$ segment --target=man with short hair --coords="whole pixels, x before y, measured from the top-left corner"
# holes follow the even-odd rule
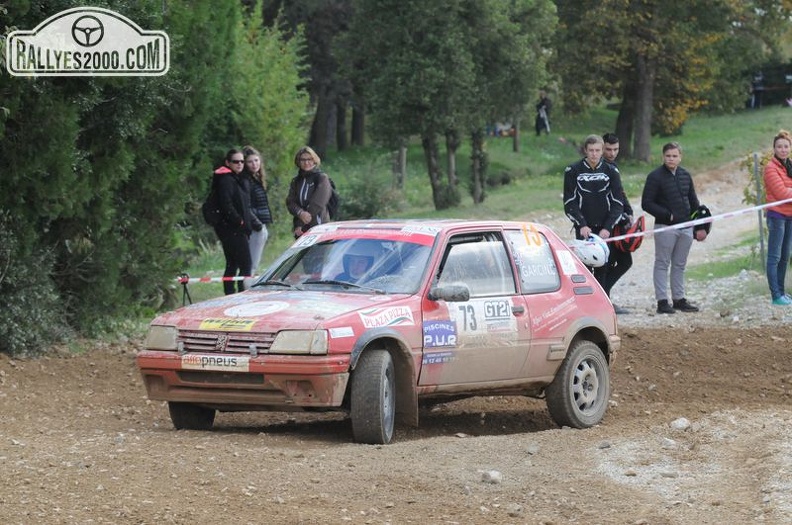
[[[593,232],[603,239],[611,237],[613,229],[622,217],[624,206],[620,198],[624,194],[618,169],[609,164],[602,159],[603,149],[603,139],[597,135],[589,135],[584,142],[585,158],[566,167],[564,174],[564,186],[563,199],[565,213],[573,223],[577,239],[587,239]],[[603,289],[607,289],[609,265],[606,264],[591,271]]]
[[[603,287],[609,296],[612,288],[616,283],[631,267],[633,262],[631,252],[619,250],[613,243],[609,244],[610,252],[609,258],[607,263],[608,267],[607,277]],[[618,172],[616,161],[620,149],[618,136],[613,133],[607,133],[602,136],[604,142],[603,159],[609,164]],[[621,197],[624,207],[624,211],[619,222],[625,231],[632,225],[633,219],[633,210],[624,191],[623,190]],[[628,314],[629,310],[614,304],[614,309],[616,314]]]
[[[655,230],[690,221],[691,212],[699,208],[699,202],[690,173],[680,166],[682,155],[681,146],[674,141],[663,145],[663,165],[648,174],[642,194],[642,209],[655,217]],[[655,257],[653,273],[654,286],[657,303],[657,313],[674,314],[678,310],[684,312],[698,312],[700,308],[686,301],[684,275],[687,260],[694,237],[699,242],[706,240],[707,232],[701,229],[695,231],[691,226],[654,233]],[[670,268],[671,304],[668,295],[669,267]]]

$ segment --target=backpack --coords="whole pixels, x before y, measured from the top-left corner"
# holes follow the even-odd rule
[[[340,209],[341,199],[340,195],[336,189],[336,186],[333,180],[329,177],[328,177],[332,190],[330,198],[327,205],[327,210],[331,221],[337,220],[339,215]]]
[[[205,221],[208,225],[214,227],[221,221],[221,214],[217,197],[213,183],[211,188],[201,208],[202,214]]]

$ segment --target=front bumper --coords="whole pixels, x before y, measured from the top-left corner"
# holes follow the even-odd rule
[[[260,356],[204,354],[189,353],[183,355],[170,351],[144,350],[138,354],[137,361],[150,399],[155,400],[195,403],[223,410],[288,410],[300,407],[327,408],[336,408],[342,405],[349,377],[350,355],[322,356],[299,356],[265,355]]]

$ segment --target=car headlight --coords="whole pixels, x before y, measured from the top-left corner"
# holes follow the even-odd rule
[[[145,342],[145,348],[159,350],[177,350],[177,342],[178,330],[174,326],[152,325],[149,329]]]
[[[300,354],[323,355],[327,354],[327,330],[287,330],[285,331],[280,331],[275,338],[269,350],[269,354]]]

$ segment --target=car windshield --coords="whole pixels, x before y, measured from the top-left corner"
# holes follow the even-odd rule
[[[421,277],[427,268],[431,247],[415,243],[381,239],[339,239],[302,246],[298,243],[283,254],[253,287],[290,285],[302,289],[333,289],[361,293],[416,293],[422,281]]]

